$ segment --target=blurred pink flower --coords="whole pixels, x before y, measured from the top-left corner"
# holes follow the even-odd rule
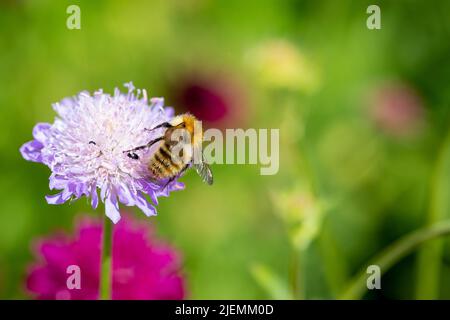
[[[184,280],[180,273],[180,262],[177,253],[167,245],[157,242],[148,234],[152,232],[147,225],[136,223],[126,216],[114,227],[113,242],[113,282],[112,299],[126,299],[150,300],[157,299],[183,299],[185,295]],[[101,238],[102,227],[101,223],[85,218],[77,226],[75,240],[61,234],[52,236],[37,243],[35,252],[39,261],[31,266],[27,275],[27,290],[39,299],[58,299],[91,300],[98,298]],[[69,265],[77,265],[80,269],[81,289],[68,289],[67,280],[72,274],[66,271]]]
[[[176,105],[180,106],[185,109],[180,111],[188,111],[207,124],[216,127],[225,127],[228,125],[235,125],[239,124],[247,117],[248,109],[245,96],[239,81],[232,76],[221,73],[205,72],[192,72],[176,79],[173,83],[173,87],[171,93]]]
[[[404,85],[398,84],[382,87],[376,92],[372,100],[371,113],[376,124],[385,132],[394,136],[403,137],[412,135],[418,131],[423,123],[424,109],[421,99],[413,89]]]

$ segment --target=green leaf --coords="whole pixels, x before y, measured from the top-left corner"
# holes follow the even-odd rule
[[[272,272],[267,266],[256,264],[251,267],[251,273],[254,278],[259,285],[264,289],[271,299],[280,300],[292,300],[293,297],[288,287],[288,284],[284,281],[277,275]]]

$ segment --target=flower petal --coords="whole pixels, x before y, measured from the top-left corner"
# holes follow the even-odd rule
[[[117,199],[118,198],[114,195],[110,195],[105,198],[105,213],[107,217],[111,219],[111,221],[115,224],[120,220],[121,216],[120,217],[119,207]]]
[[[118,190],[118,192],[117,192],[119,199],[119,201],[127,206],[134,206],[135,204],[135,198],[130,189],[123,183],[117,188]]]
[[[91,205],[93,209],[96,209],[98,205],[98,195],[96,186],[92,186],[91,189]]]
[[[61,175],[55,174],[57,173],[53,173],[50,175],[49,182],[49,186],[50,190],[57,189],[61,190],[66,188],[68,183],[67,177]]]
[[[51,124],[47,123],[39,123],[35,125],[33,129],[33,137],[38,141],[44,144],[46,143],[49,131],[50,127],[51,129]]]
[[[170,107],[166,107],[165,109],[165,113],[168,118],[170,118],[174,117],[175,113],[174,108]]]
[[[141,179],[137,181],[138,188],[139,187],[142,191],[144,193],[151,197],[152,202],[156,205],[158,205],[158,199],[156,193],[156,189],[157,191],[160,187],[160,186],[143,179]]]
[[[152,108],[159,109],[164,112],[164,107],[163,109],[164,103],[164,98],[159,97],[155,97],[150,99],[152,105],[151,106]]]
[[[40,142],[36,140],[33,140],[28,142],[21,146],[20,150],[22,157],[26,160],[36,162],[42,162],[42,156],[41,151],[44,146]]]
[[[45,198],[48,204],[62,204],[66,202],[72,195],[72,193],[66,189],[65,190],[57,194],[53,195],[46,195]]]
[[[138,194],[136,197],[136,205],[143,211],[146,216],[154,216],[157,214],[156,211],[155,207],[150,204],[142,194]]]

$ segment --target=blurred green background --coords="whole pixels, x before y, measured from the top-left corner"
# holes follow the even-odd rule
[[[275,176],[260,176],[258,165],[213,165],[215,185],[208,188],[192,171],[182,178],[188,188],[161,200],[157,216],[147,222],[156,225],[158,235],[182,251],[189,295],[193,299],[337,298],[355,273],[365,267],[368,259],[402,235],[421,227],[449,217],[450,163],[449,131],[450,115],[450,1],[275,1],[200,0],[134,1],[8,1],[0,2],[0,169],[0,298],[28,298],[23,286],[26,267],[32,260],[31,241],[62,228],[70,232],[77,214],[102,215],[101,210],[93,212],[84,200],[61,206],[46,205],[49,171],[46,167],[23,160],[18,150],[23,143],[31,139],[31,130],[36,122],[52,122],[55,115],[50,104],[84,90],[93,91],[101,87],[108,92],[128,81],[148,90],[150,96],[162,96],[181,113],[187,109],[205,118],[209,127],[280,128],[280,172]],[[371,291],[363,298],[450,298],[450,248],[447,241],[434,241],[420,254],[414,253],[393,267],[382,279],[382,290]],[[366,28],[367,6],[377,3],[381,9],[381,31]],[[80,5],[81,30],[68,30],[66,8],[72,4]],[[136,209],[135,216],[144,216]]]

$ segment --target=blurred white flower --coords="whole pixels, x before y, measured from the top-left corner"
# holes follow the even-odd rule
[[[318,87],[320,82],[319,75],[317,68],[307,56],[292,43],[283,39],[276,39],[267,42],[251,50],[247,57],[249,63],[256,72],[259,78],[265,85],[276,88],[282,88],[301,91],[305,93],[313,93]]]

